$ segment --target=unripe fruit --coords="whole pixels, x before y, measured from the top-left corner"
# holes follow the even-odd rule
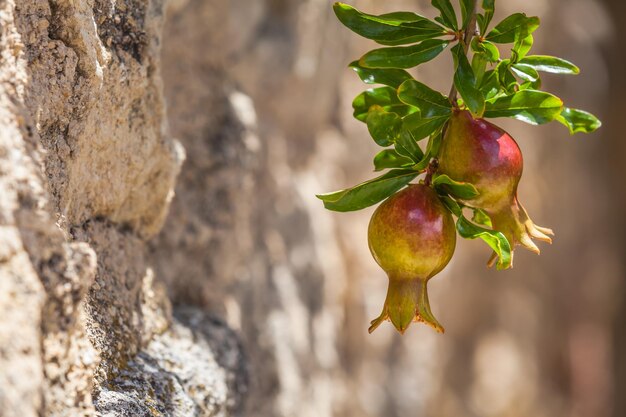
[[[474,119],[469,111],[455,111],[448,124],[440,151],[438,172],[446,174],[454,180],[472,183],[478,190],[480,196],[467,200],[459,200],[468,206],[483,209],[492,220],[493,229],[502,232],[510,242],[512,249],[519,244],[538,254],[540,250],[531,239],[534,238],[551,243],[549,235],[553,235],[552,230],[537,226],[530,220],[526,211],[517,199],[517,188],[523,171],[523,158],[518,145],[508,133],[496,126],[482,119]],[[489,262],[490,266],[495,260],[495,252]]]
[[[381,315],[372,322],[368,332],[375,330],[384,320],[389,319],[400,333],[404,333],[412,321],[421,321],[430,325],[441,333],[444,329],[431,313],[427,293],[427,281],[445,267],[453,255],[456,239],[456,234],[454,222],[449,212],[439,199],[438,195],[430,186],[413,184],[389,198],[378,207],[371,218],[368,231],[368,239],[370,250],[375,260],[388,275],[389,281],[388,292]]]

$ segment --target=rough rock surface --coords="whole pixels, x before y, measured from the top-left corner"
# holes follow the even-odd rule
[[[0,415],[8,417],[101,415],[112,416],[230,416],[238,409],[246,385],[244,364],[236,336],[201,310],[181,311],[179,319],[172,316],[171,304],[145,256],[147,240],[161,229],[185,152],[168,133],[160,72],[160,52],[163,18],[162,1],[4,0],[0,2],[0,353]]]

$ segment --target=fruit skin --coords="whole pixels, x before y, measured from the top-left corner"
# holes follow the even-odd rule
[[[400,333],[404,333],[412,321],[421,321],[427,323],[440,332],[445,331],[431,313],[427,293],[427,281],[446,266],[454,253],[456,238],[455,226],[452,217],[432,187],[421,184],[411,184],[382,203],[373,214],[368,229],[368,241],[370,250],[375,260],[388,275],[389,281],[388,293],[381,315],[372,322],[368,332],[375,330],[384,320],[389,319]]]
[[[447,175],[454,180],[473,183],[480,194],[471,200],[459,200],[468,206],[483,209],[492,220],[493,229],[502,232],[510,242],[512,250],[516,245],[521,245],[538,254],[539,250],[531,238],[534,238],[551,243],[552,230],[535,225],[517,199],[517,189],[523,170],[523,161],[522,154],[516,142],[507,132],[483,119],[474,119],[469,111],[456,110],[450,119],[440,151],[438,172]],[[496,259],[495,252],[489,262],[490,267]]]

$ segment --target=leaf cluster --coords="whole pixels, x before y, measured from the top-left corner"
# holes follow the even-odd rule
[[[349,65],[365,84],[374,85],[353,99],[354,117],[365,124],[374,142],[383,148],[373,159],[375,171],[389,170],[384,174],[349,189],[318,195],[328,209],[338,211],[359,210],[378,203],[397,192],[426,171],[436,159],[446,124],[455,109],[468,109],[475,117],[488,118],[509,117],[534,125],[556,121],[568,128],[571,134],[592,132],[600,126],[600,121],[589,112],[564,106],[562,100],[550,93],[541,90],[541,73],[578,74],[579,68],[565,59],[543,55],[528,55],[534,42],[533,33],[540,26],[539,18],[515,12],[490,28],[496,0],[459,0],[460,21],[450,0],[431,0],[439,15],[433,20],[412,12],[401,11],[379,15],[366,14],[344,3],[335,3],[333,9],[339,21],[354,32],[383,46],[370,51]],[[503,234],[492,230],[488,216],[476,210],[470,221],[462,213],[463,206],[457,201],[476,191],[474,185],[457,182],[443,175],[432,177],[431,171],[426,178],[437,189],[446,205],[457,218],[457,232],[464,238],[481,238],[499,255],[498,268],[510,266],[510,246]],[[454,65],[453,94],[448,97],[414,78],[407,70],[429,62],[447,50],[452,54]]]

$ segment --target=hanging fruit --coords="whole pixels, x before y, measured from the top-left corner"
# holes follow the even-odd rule
[[[349,189],[318,195],[327,209],[341,212],[358,210],[383,202],[372,215],[368,236],[370,249],[376,261],[389,276],[389,288],[381,315],[371,322],[370,333],[387,319],[403,334],[412,321],[421,321],[442,332],[443,328],[430,311],[426,286],[428,281],[445,267],[453,255],[457,232],[462,238],[483,240],[494,251],[489,263],[501,270],[512,267],[513,250],[517,244],[539,254],[539,249],[533,239],[551,243],[552,230],[534,224],[517,198],[517,190],[523,169],[523,158],[517,143],[508,133],[486,119],[509,117],[534,125],[556,121],[567,127],[571,134],[594,132],[602,124],[595,116],[583,110],[565,107],[559,98],[542,90],[540,73],[579,74],[579,68],[565,59],[543,55],[528,55],[535,40],[532,34],[539,26],[539,18],[515,12],[490,29],[496,0],[459,0],[460,21],[450,0],[431,0],[439,15],[432,20],[418,14],[404,11],[377,15],[364,13],[346,4],[336,2],[333,7],[339,21],[356,33],[384,46],[368,52],[349,65],[365,83],[380,85],[367,89],[353,100],[354,117],[365,124],[374,142],[384,148],[373,159],[375,171],[388,170],[384,174]],[[446,49],[450,49],[454,64],[452,87],[447,96],[417,80],[406,70],[431,61]],[[463,208],[472,213],[471,220],[465,217]],[[502,56],[505,49],[511,56]]]

